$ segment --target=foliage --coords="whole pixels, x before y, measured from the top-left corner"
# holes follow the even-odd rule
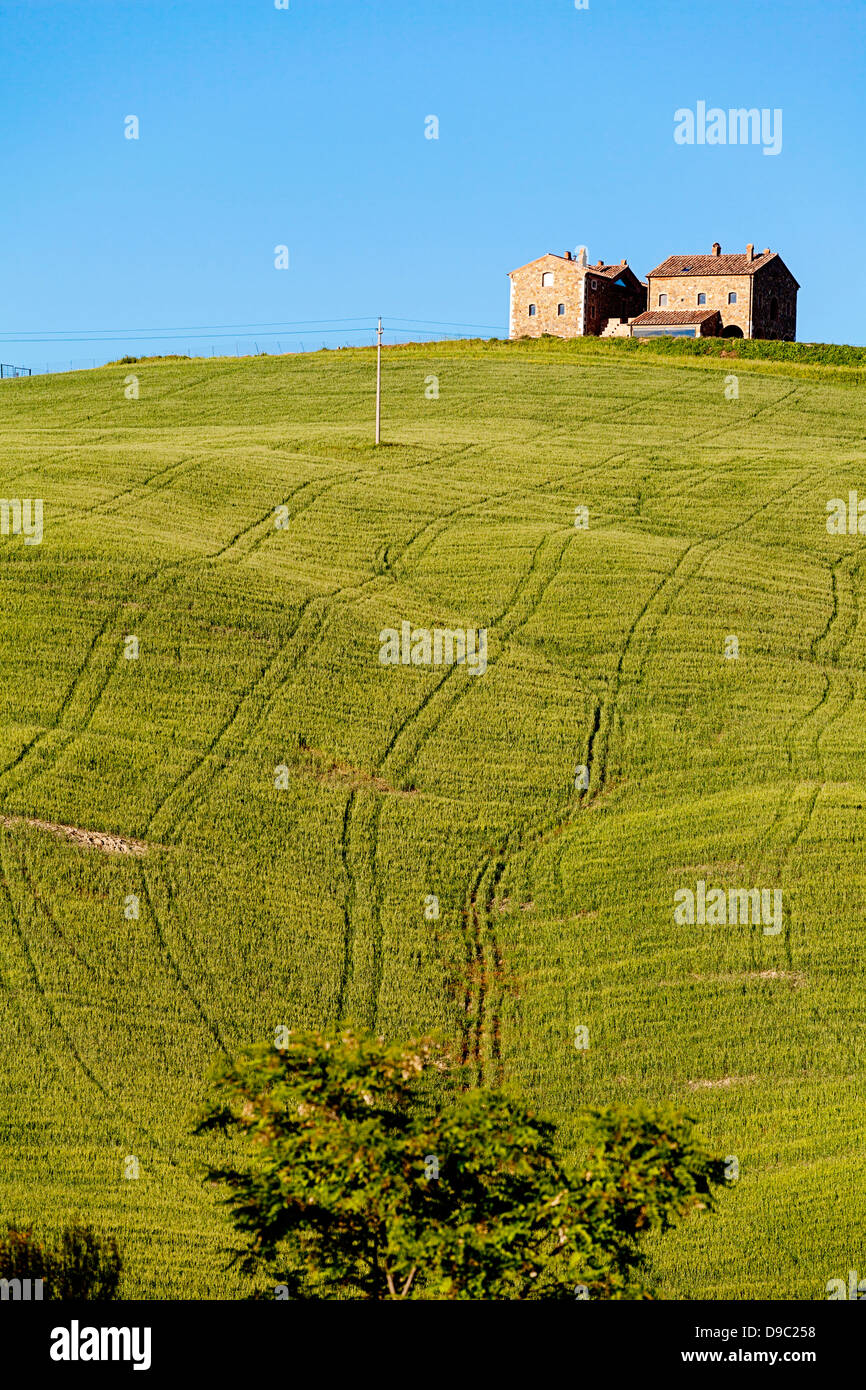
[[[266,1268],[300,1297],[349,1294],[364,1298],[565,1298],[583,1284],[591,1297],[621,1298],[649,1297],[637,1274],[643,1263],[639,1240],[712,1201],[712,1184],[722,1182],[725,1167],[696,1144],[690,1121],[673,1112],[611,1108],[592,1115],[591,1142],[582,1172],[571,1174],[555,1152],[555,1128],[500,1092],[473,1089],[450,1104],[431,1107],[416,1095],[418,1079],[436,1060],[429,1039],[398,1045],[349,1028],[332,1032],[289,1032],[283,1046],[251,1048],[236,1061],[221,1063],[214,1076],[214,1096],[197,1129],[233,1131],[248,1141],[255,1159],[247,1167],[210,1166],[208,1180],[225,1184],[235,1225],[247,1240],[241,1256],[248,1272]],[[290,1271],[281,1277],[281,1259]]]
[[[44,1279],[43,1297],[60,1300],[77,1299],[99,1301],[116,1300],[122,1265],[114,1237],[103,1238],[83,1223],[76,1222],[64,1229],[55,1246],[46,1246],[37,1240],[31,1227],[9,1226],[4,1234],[0,1234],[0,1278]]]

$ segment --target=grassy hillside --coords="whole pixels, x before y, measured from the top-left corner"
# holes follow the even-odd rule
[[[385,352],[385,445],[371,447],[371,352],[129,365],[0,386],[0,490],[5,498],[44,498],[43,543],[0,537],[0,857],[0,1072],[7,1101],[0,1127],[0,1214],[54,1228],[75,1212],[120,1236],[128,1297],[233,1297],[242,1286],[224,1267],[225,1219],[199,1174],[208,1150],[189,1133],[205,1070],[218,1050],[346,1014],[396,1035],[438,1028],[473,1081],[517,1087],[576,1136],[575,1115],[588,1102],[671,1098],[701,1120],[707,1138],[741,1167],[718,1212],[658,1244],[654,1274],[666,1298],[823,1297],[826,1281],[862,1264],[863,979],[866,611],[860,601],[863,541],[826,533],[826,502],[864,484],[866,416],[863,393],[843,368],[623,349],[612,344],[408,347]],[[407,620],[415,627],[488,627],[488,671],[379,664],[379,631]],[[782,889],[783,927],[675,925],[675,891],[707,887]],[[143,841],[146,853],[113,853],[44,827],[56,823]],[[575,1048],[576,1026],[589,1027],[589,1050]],[[139,399],[124,396],[128,374],[138,374]]]

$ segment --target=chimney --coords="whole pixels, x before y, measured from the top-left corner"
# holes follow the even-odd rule
[[[622,258],[621,264],[623,267],[627,267],[628,263],[626,258]]]
[[[581,246],[578,248],[577,261],[578,265],[583,268],[586,268],[588,259],[586,246]]]
[[[721,253],[721,247],[718,242],[714,242],[712,246],[712,254],[715,256],[719,256]]]
[[[765,248],[763,254],[765,255],[769,255],[770,253],[770,248]]]
[[[570,262],[572,258],[572,254],[570,250],[566,250],[564,254],[564,259]]]
[[[747,244],[746,251],[746,258],[748,262],[752,262],[755,258],[754,253],[754,244]]]

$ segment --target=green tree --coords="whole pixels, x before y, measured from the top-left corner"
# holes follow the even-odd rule
[[[234,1253],[244,1271],[287,1285],[291,1297],[394,1299],[650,1298],[643,1281],[642,1239],[651,1232],[663,1232],[694,1210],[713,1206],[713,1188],[724,1180],[724,1163],[705,1152],[694,1137],[692,1121],[672,1110],[609,1108],[587,1113],[587,1155],[575,1172],[557,1154],[555,1127],[500,1091],[469,1091],[444,1104],[424,1082],[425,1073],[448,1066],[428,1038],[401,1045],[347,1027],[337,1032],[290,1032],[283,1048],[257,1046],[218,1066],[196,1132],[220,1131],[249,1141],[245,1166],[211,1165],[207,1179],[221,1186],[243,1244]]]

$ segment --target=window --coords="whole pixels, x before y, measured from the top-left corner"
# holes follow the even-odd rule
[[[697,294],[697,302],[699,306],[706,305],[707,301],[706,293],[702,292]]]
[[[554,276],[553,272],[545,272],[542,276],[542,287],[553,287],[554,283]]]
[[[728,304],[737,304],[737,292],[729,292],[727,300]]]
[[[560,303],[558,306],[558,316],[565,316],[566,312],[566,307],[564,303]]]
[[[596,316],[596,309],[593,305],[590,309],[590,317],[595,318]]]
[[[667,306],[668,302],[668,295],[665,293],[660,293],[658,296],[658,306],[663,307]]]
[[[536,304],[530,304],[528,311],[530,317],[536,316]]]
[[[775,321],[778,319],[779,309],[778,299],[775,296],[770,299],[769,316],[771,321]]]
[[[591,284],[591,288],[594,290],[598,289],[597,288],[597,281],[592,279]]]

